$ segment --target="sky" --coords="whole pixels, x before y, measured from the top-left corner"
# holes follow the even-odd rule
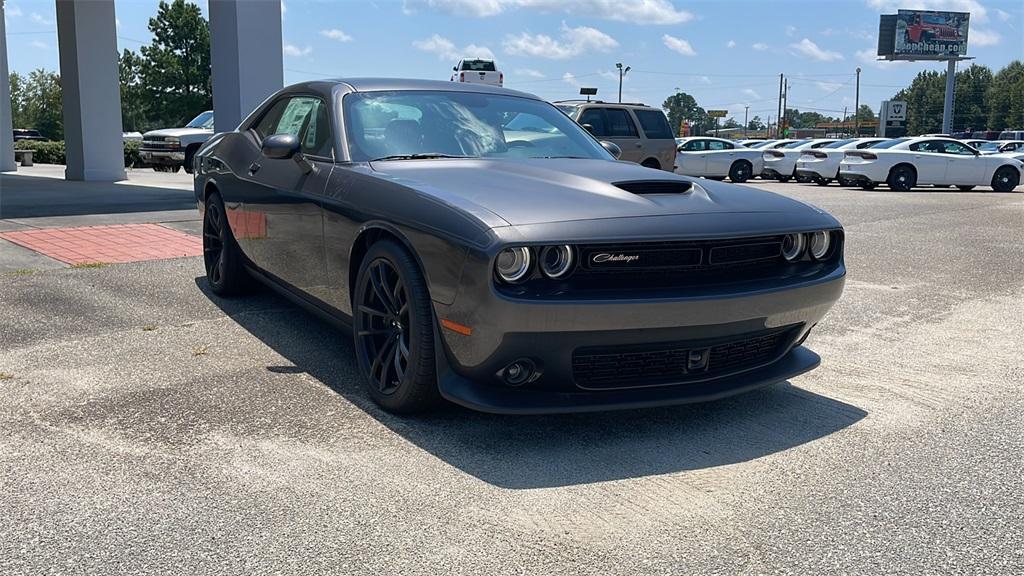
[[[493,57],[505,75],[505,87],[533,93],[550,100],[578,98],[579,87],[597,87],[599,99],[616,101],[618,86],[616,62],[631,67],[623,82],[623,100],[658,105],[678,89],[693,95],[704,109],[725,109],[742,123],[745,111],[764,120],[776,114],[780,72],[790,81],[789,107],[838,117],[855,106],[855,68],[862,67],[860,101],[875,109],[923,69],[945,70],[945,63],[877,62],[875,55],[879,15],[909,8],[971,12],[968,55],[996,71],[1013,59],[1024,59],[1024,3],[1019,0],[335,0],[283,0],[284,75],[286,83],[329,77],[368,76],[449,79],[452,66],[462,57]],[[6,0],[5,9],[10,70],[23,73],[39,68],[59,71],[54,0]],[[115,0],[119,49],[137,49],[152,38],[146,23],[156,12],[158,0]],[[208,16],[206,0],[194,0]]]

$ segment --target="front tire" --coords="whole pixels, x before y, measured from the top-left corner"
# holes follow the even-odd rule
[[[957,188],[962,191],[967,192],[972,190],[976,187],[972,185],[961,185],[957,186]]]
[[[911,190],[916,184],[916,174],[912,167],[904,165],[900,165],[891,170],[887,183],[890,189],[895,191],[906,192]]]
[[[386,411],[406,414],[429,410],[440,402],[435,369],[435,360],[433,314],[426,282],[414,259],[404,247],[391,240],[382,240],[372,245],[360,265],[353,302],[353,332],[358,366],[373,400]]]
[[[244,268],[240,252],[230,227],[222,199],[219,194],[213,193],[207,198],[203,221],[203,233],[204,265],[211,290],[219,296],[230,296],[240,293],[247,284],[247,273]]]
[[[1003,166],[996,171],[991,182],[991,188],[997,192],[1012,192],[1020,183],[1020,173],[1014,168],[1010,166]]]
[[[832,179],[828,179],[819,177],[814,180],[817,185],[822,186],[827,186],[830,184],[831,180]]]
[[[859,185],[862,189],[868,191],[876,189],[877,183],[873,182],[861,182]]]
[[[750,179],[752,175],[752,165],[746,161],[737,161],[730,167],[729,178],[731,182],[738,183],[743,183]]]

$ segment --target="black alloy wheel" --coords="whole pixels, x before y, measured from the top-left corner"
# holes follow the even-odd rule
[[[832,179],[828,179],[819,177],[814,179],[815,183],[820,186],[828,186]]]
[[[203,235],[204,265],[208,281],[214,293],[221,296],[228,296],[240,292],[244,284],[246,273],[241,263],[237,246],[229,225],[223,203],[219,195],[215,193],[207,199],[203,222]]]
[[[895,191],[906,192],[911,190],[916,184],[916,173],[910,166],[902,165],[892,169],[887,182],[889,188]]]
[[[353,308],[353,330],[358,364],[373,400],[387,410],[400,413],[422,412],[436,405],[440,398],[437,388],[434,361],[433,316],[425,281],[415,262],[405,249],[390,240],[383,240],[372,245],[364,259],[357,278]]]
[[[991,182],[991,186],[994,191],[1001,192],[1012,192],[1020,183],[1020,173],[1014,168],[1010,166],[1003,166],[996,171]]]
[[[752,175],[752,167],[750,163],[746,161],[736,161],[731,167],[729,174],[730,181],[737,183],[743,183],[750,179]]]
[[[788,182],[791,178],[790,176],[782,176],[780,175],[776,177],[778,181],[784,183]]]

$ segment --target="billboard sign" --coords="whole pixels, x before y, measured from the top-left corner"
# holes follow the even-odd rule
[[[966,56],[970,13],[905,10],[899,10],[895,20],[895,39],[893,55],[897,57],[916,57],[937,59]]]
[[[714,118],[723,118],[727,116],[728,110],[707,110],[706,112],[709,117]]]

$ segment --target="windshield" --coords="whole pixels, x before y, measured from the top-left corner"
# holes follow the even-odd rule
[[[769,141],[765,141],[752,143],[747,147],[752,148],[759,148],[764,147],[776,141],[772,140],[767,140]]]
[[[462,64],[461,71],[497,71],[493,61],[485,60],[465,60]]]
[[[382,91],[347,94],[344,101],[346,132],[353,162],[372,161],[386,158],[409,159],[428,157],[544,158],[565,157],[611,160],[611,155],[585,130],[549,103],[527,98],[493,94],[446,91]]]
[[[214,111],[207,111],[200,114],[187,124],[186,127],[190,128],[205,129],[212,130],[214,127]]]
[[[839,140],[823,146],[823,148],[839,148],[845,145],[850,143],[855,142],[855,139],[845,139],[843,140]]]
[[[899,138],[895,139],[881,142],[869,147],[869,148],[880,149],[890,148],[897,145],[909,140],[909,138]]]
[[[796,141],[788,143],[780,147],[790,149],[795,148],[806,145],[810,145],[811,141]]]

